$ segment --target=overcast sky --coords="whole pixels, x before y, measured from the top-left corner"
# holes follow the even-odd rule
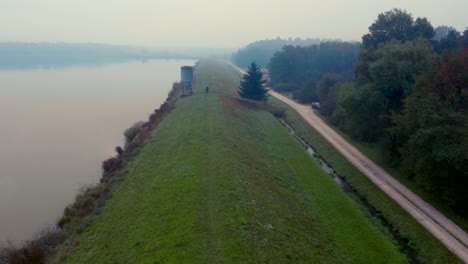
[[[0,41],[53,42],[92,42],[116,44],[126,44],[163,47],[205,47],[238,48],[256,40],[280,37],[297,37],[340,38],[346,40],[359,40],[363,34],[367,33],[369,25],[375,20],[378,14],[395,7],[408,10],[415,17],[427,17],[434,27],[441,25],[450,25],[462,32],[468,25],[468,0],[340,0],[238,0],[234,1],[222,0],[198,0],[194,1],[172,0],[0,0]]]

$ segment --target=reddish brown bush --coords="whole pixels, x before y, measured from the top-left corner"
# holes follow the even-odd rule
[[[36,264],[45,263],[45,254],[43,246],[38,242],[40,241],[33,241],[19,249],[15,250],[9,252],[9,260],[11,264],[19,264],[34,263]]]
[[[102,164],[103,174],[109,174],[118,170],[123,166],[123,162],[120,158],[116,157],[114,157],[104,161],[103,162]]]

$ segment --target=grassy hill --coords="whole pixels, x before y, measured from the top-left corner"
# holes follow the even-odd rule
[[[67,263],[157,263],[161,262],[180,263],[285,263],[406,263],[406,258],[386,236],[368,220],[362,209],[337,186],[278,121],[260,105],[238,99],[235,92],[240,79],[233,68],[221,61],[201,61],[195,69],[195,95],[179,99],[173,112],[161,122],[153,132],[151,140],[124,169],[121,182],[116,185],[105,205],[99,212],[91,226],[78,236],[69,238],[67,250],[62,250],[55,259]],[[210,86],[210,93],[205,93],[205,86]]]

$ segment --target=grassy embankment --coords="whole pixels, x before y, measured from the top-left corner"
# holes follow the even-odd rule
[[[403,263],[407,261],[394,244],[375,226],[367,218],[357,203],[350,198],[325,174],[300,145],[272,115],[257,105],[236,99],[235,92],[239,80],[235,70],[223,62],[202,61],[195,70],[195,95],[178,99],[176,107],[155,129],[150,140],[123,170],[125,176],[111,191],[110,197],[92,225],[79,235],[68,239],[70,253],[63,250],[54,258],[67,263],[149,263],[162,262],[185,263],[227,262],[242,263],[246,262],[369,263]],[[204,86],[210,86],[210,94],[204,92]]]
[[[366,177],[355,168],[319,134],[308,124],[303,120],[297,112],[288,107],[284,117],[290,125],[295,129],[297,134],[303,138],[317,150],[318,154],[326,160],[335,170],[338,174],[346,179],[360,194],[365,199],[384,216],[387,221],[406,239],[409,240],[409,244],[415,252],[416,256],[421,263],[455,263],[462,262],[413,218]],[[360,150],[371,158],[375,160],[376,150],[370,146],[357,145]],[[272,97],[269,102],[274,105],[287,107],[284,103]],[[355,146],[357,142],[351,141]]]

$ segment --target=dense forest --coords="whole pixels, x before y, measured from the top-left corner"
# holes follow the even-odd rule
[[[379,145],[389,164],[397,168],[405,175],[433,195],[439,197],[444,203],[463,215],[468,214],[466,188],[468,181],[468,115],[467,111],[468,89],[468,30],[461,32],[446,26],[434,29],[430,22],[425,18],[414,18],[411,14],[399,9],[394,9],[379,15],[369,29],[369,33],[363,36],[361,45],[350,43],[325,43],[308,47],[297,47],[287,46],[275,54],[268,65],[270,73],[270,87],[283,92],[292,92],[295,98],[303,102],[320,101],[321,105],[320,112],[330,122],[356,139]]]
[[[243,68],[247,68],[253,60],[254,62],[261,67],[266,67],[271,58],[275,52],[279,51],[282,47],[286,45],[301,46],[307,46],[320,43],[323,40],[316,38],[309,38],[305,39],[295,38],[283,39],[279,38],[273,39],[269,39],[257,41],[249,44],[233,53],[231,57],[231,61],[238,66]]]
[[[330,77],[341,79],[351,79],[353,75],[353,68],[358,59],[360,44],[356,43],[340,42],[322,42],[322,43],[306,47],[292,46],[284,46],[280,52],[276,52],[270,61],[268,66],[272,88],[280,92],[293,92],[295,98],[302,102],[309,102],[318,100],[316,88],[318,83],[326,73]]]

